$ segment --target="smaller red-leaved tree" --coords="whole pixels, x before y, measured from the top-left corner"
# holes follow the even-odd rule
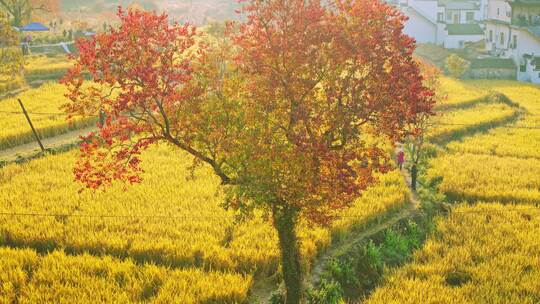
[[[405,146],[409,161],[408,169],[411,177],[411,188],[415,191],[417,188],[419,174],[426,169],[430,151],[428,139],[429,134],[433,127],[432,117],[435,114],[431,112],[419,113],[414,120],[410,121],[407,127],[408,135],[405,142]],[[442,72],[438,67],[427,61],[420,59],[416,59],[420,68],[423,79],[423,85],[436,93],[432,97],[433,102],[439,102],[447,98],[445,93],[441,89],[440,79]]]
[[[388,169],[387,153],[370,143],[369,138],[383,136],[395,141],[407,135],[406,125],[412,122],[421,114],[430,112],[432,91],[423,86],[418,67],[412,58],[414,41],[402,33],[404,18],[392,8],[375,0],[339,0],[325,6],[320,1],[290,0],[251,0],[243,7],[247,20],[238,25],[229,42],[200,44],[201,37],[189,26],[168,25],[166,16],[136,11],[120,12],[121,26],[87,41],[79,42],[80,55],[64,82],[69,88],[71,103],[65,107],[72,114],[94,115],[103,110],[107,118],[98,133],[89,135],[83,144],[81,157],[75,169],[76,177],[91,189],[109,185],[115,180],[140,182],[140,153],[151,144],[164,141],[189,153],[196,162],[208,164],[227,188],[227,207],[243,212],[262,209],[277,230],[287,303],[299,303],[302,297],[302,274],[297,226],[302,221],[326,226],[375,180],[374,173]],[[91,74],[95,84],[83,86],[85,71]]]

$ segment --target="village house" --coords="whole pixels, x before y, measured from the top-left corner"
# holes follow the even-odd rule
[[[493,56],[513,59],[517,67],[517,79],[523,81],[527,81],[535,83],[540,83],[540,0],[490,0],[488,4],[488,15],[486,21],[486,50]]]
[[[481,23],[485,16],[484,1],[468,0],[392,0],[391,3],[399,7],[400,9],[409,19],[405,25],[404,32],[414,38],[419,43],[431,43],[451,49],[463,48],[467,42],[477,42],[483,40],[485,36]]]

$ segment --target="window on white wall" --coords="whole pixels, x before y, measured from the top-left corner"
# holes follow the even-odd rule
[[[466,20],[469,24],[470,23],[474,21],[474,12],[467,12],[466,15]]]
[[[517,49],[517,45],[518,41],[517,35],[513,35],[513,39],[512,46],[513,49]]]
[[[501,32],[500,35],[500,44],[503,45],[505,44],[505,40],[504,33]]]
[[[493,40],[493,30],[490,30],[489,33],[489,42],[492,42]]]
[[[444,13],[440,12],[439,14],[438,12],[437,19],[437,20],[441,22],[444,21]]]
[[[500,16],[500,8],[497,8],[497,16]]]

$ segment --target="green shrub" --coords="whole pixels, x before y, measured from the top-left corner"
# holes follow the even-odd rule
[[[456,78],[460,78],[469,70],[470,64],[469,62],[455,54],[451,55],[445,59],[445,66],[448,72],[451,76]]]
[[[314,304],[335,304],[344,303],[342,297],[343,291],[339,282],[333,281],[327,281],[323,279],[318,289],[312,290],[308,293],[308,302]]]

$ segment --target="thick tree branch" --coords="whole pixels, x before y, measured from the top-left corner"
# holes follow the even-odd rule
[[[224,173],[221,167],[215,160],[210,158],[206,156],[202,153],[194,149],[188,145],[171,136],[169,133],[163,134],[163,138],[173,144],[200,160],[209,164],[213,169],[216,175],[220,177],[222,185],[231,185],[236,183],[236,181],[228,176]]]

